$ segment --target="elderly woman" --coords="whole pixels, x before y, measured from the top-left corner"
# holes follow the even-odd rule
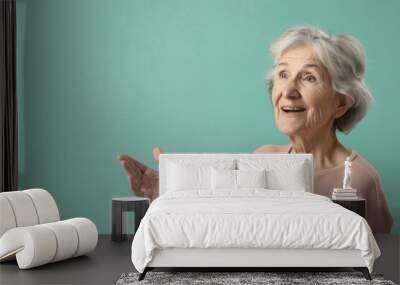
[[[277,128],[288,137],[291,144],[281,146],[265,145],[258,148],[255,153],[313,153],[315,172],[314,193],[331,197],[333,187],[341,187],[346,157],[350,157],[352,165],[352,187],[358,189],[358,196],[367,199],[367,220],[374,233],[389,233],[393,222],[387,204],[378,173],[366,160],[353,150],[348,149],[337,140],[336,131],[348,134],[366,114],[373,99],[364,81],[365,61],[362,45],[353,37],[343,35],[334,37],[316,28],[302,27],[290,29],[274,42],[270,48],[275,66],[266,74]],[[153,201],[158,195],[158,172],[144,165],[127,155],[119,155],[119,160],[128,174],[131,187],[136,195],[149,197]],[[162,150],[156,147],[152,152],[156,162]]]

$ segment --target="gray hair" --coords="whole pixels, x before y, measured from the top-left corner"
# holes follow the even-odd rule
[[[274,62],[273,68],[267,73],[266,77],[269,93],[272,94],[273,80],[275,73],[275,68],[282,53],[288,49],[305,44],[311,44],[318,58],[328,71],[331,79],[333,89],[338,93],[349,96],[353,99],[354,103],[341,117],[335,120],[334,128],[344,133],[348,134],[353,128],[367,113],[373,101],[373,98],[368,88],[364,79],[365,67],[365,56],[363,48],[360,42],[354,37],[347,35],[332,36],[317,28],[311,27],[293,27],[288,30],[271,45],[270,49]]]

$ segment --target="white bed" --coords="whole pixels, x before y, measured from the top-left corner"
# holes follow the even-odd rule
[[[156,267],[320,267],[353,267],[362,270],[366,278],[370,278],[374,261],[380,254],[379,248],[365,219],[322,196],[313,194],[313,165],[312,156],[308,154],[162,154],[160,158],[160,197],[152,202],[135,235],[132,245],[132,261],[136,269],[143,274],[139,277],[143,279],[146,271]],[[190,173],[179,167],[183,178],[177,175],[177,170],[172,168],[178,165],[190,168],[192,164],[205,170],[210,165],[224,173],[230,173],[229,161],[233,161],[233,169],[239,169],[246,174],[266,166],[268,172],[266,189],[252,187],[208,189],[202,183],[206,180],[213,179],[212,187],[216,187],[215,181],[217,174],[211,177],[201,171],[191,178]],[[191,180],[198,180],[195,188],[185,188],[185,183],[191,183]],[[235,183],[239,183],[239,174],[236,175]],[[249,179],[251,186],[254,181]]]

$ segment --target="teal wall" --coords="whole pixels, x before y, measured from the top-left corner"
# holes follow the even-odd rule
[[[314,25],[334,34],[347,33],[356,36],[365,46],[367,57],[367,81],[377,101],[368,115],[349,136],[340,135],[340,139],[347,147],[355,149],[375,166],[382,178],[384,188],[395,222],[393,232],[400,233],[400,196],[398,174],[400,127],[398,123],[400,100],[397,83],[400,59],[398,55],[400,19],[397,14],[400,9],[400,1],[372,1],[358,0],[325,1],[177,0],[140,1],[76,0],[17,0],[18,48],[18,82],[20,154],[19,168],[20,188],[41,187],[49,190],[57,201],[63,218],[83,216],[93,219],[102,234],[111,231],[111,197],[131,195],[127,179],[116,158],[118,153],[128,153],[152,167],[158,167],[152,159],[151,150],[158,145],[168,152],[251,152],[262,144],[284,144],[288,141],[275,127],[272,112],[263,77],[272,62],[268,50],[270,43],[292,25]]]

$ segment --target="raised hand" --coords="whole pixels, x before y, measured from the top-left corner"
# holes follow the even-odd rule
[[[125,154],[121,154],[123,155],[118,155],[117,159],[118,159],[126,172],[128,176],[128,180],[130,184],[131,190],[138,196],[145,197],[144,193],[141,189],[142,181],[147,167],[130,156]]]
[[[132,157],[126,154],[122,154],[117,157],[127,174],[129,183],[132,191],[137,196],[150,198],[150,202],[159,196],[159,175],[158,171],[151,168],[141,163]],[[159,162],[159,155],[165,152],[158,147],[153,149],[153,157],[156,162]]]

